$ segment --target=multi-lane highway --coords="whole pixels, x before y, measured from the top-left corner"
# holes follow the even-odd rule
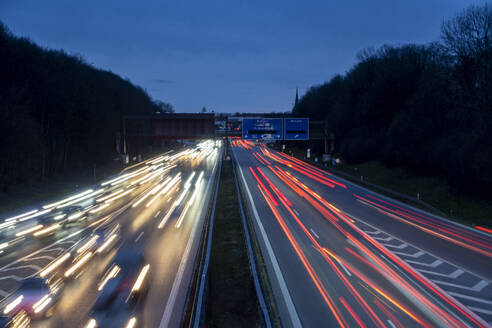
[[[260,247],[279,320],[284,327],[420,327],[488,327],[492,321],[492,235],[427,213],[365,189],[285,154],[244,140],[234,139],[231,142],[239,180],[255,235]],[[17,327],[176,327],[181,325],[200,239],[221,155],[221,142],[210,141],[152,158],[92,187],[11,215],[0,220],[0,314],[4,317],[17,317]]]
[[[260,246],[273,296],[282,324],[287,327],[317,327],[322,326],[365,327],[488,327],[492,320],[492,238],[490,234],[460,225],[403,204],[365,189],[285,154],[248,141],[233,138],[232,143],[238,174],[256,236]]]
[[[29,325],[34,327],[180,327],[202,231],[221,152],[221,142],[209,141],[155,157],[91,188],[5,218],[0,223],[0,294],[3,299],[0,310],[3,316],[33,317]],[[30,277],[47,284],[48,288],[25,285]],[[25,321],[19,320],[17,326],[22,328]]]

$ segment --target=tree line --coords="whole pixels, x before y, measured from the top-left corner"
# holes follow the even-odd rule
[[[293,109],[294,116],[307,116],[314,120],[326,121],[327,131],[334,134],[336,139],[336,149],[348,162],[359,163],[374,160],[380,160],[390,167],[399,166],[424,174],[442,176],[457,190],[472,192],[487,192],[492,183],[492,6],[486,3],[479,6],[471,6],[442,23],[440,41],[427,44],[386,45],[376,49],[365,49],[358,54],[358,61],[345,75],[336,75],[328,82],[310,88]],[[320,143],[318,151],[322,152]]]
[[[15,37],[0,21],[0,190],[7,191],[10,185],[24,182],[33,178],[47,178],[61,172],[112,160],[116,154],[116,132],[121,132],[122,116],[133,114],[152,114],[159,110],[170,112],[174,111],[168,104],[153,101],[143,89],[109,71],[97,69],[88,64],[79,56],[68,55],[65,51],[44,49],[25,38]]]

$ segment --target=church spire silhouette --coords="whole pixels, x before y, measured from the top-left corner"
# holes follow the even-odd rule
[[[296,93],[294,107],[297,107],[299,100],[298,92],[298,88],[296,86]]]

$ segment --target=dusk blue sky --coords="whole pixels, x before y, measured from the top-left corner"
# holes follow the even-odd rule
[[[91,0],[77,1],[55,0],[0,0],[0,18],[15,35],[28,37],[40,45],[79,54],[96,67],[110,70],[144,88],[153,98],[169,102],[180,112],[197,112],[204,106],[217,112],[266,112],[291,110],[297,85],[301,95],[311,86],[329,80],[333,75],[347,71],[356,61],[356,53],[365,47],[387,44],[422,43],[439,39],[441,22],[471,4],[483,2],[467,0],[342,0],[335,1],[211,0],[206,1],[130,0]]]

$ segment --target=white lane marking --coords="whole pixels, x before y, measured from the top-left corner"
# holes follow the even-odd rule
[[[193,238],[194,237],[190,236],[187,243],[184,253],[177,272],[170,295],[166,304],[165,310],[159,326],[161,328],[168,327],[170,321],[174,306],[181,283],[186,265],[187,264],[189,255],[191,250],[191,246],[193,242]],[[192,234],[193,236],[195,231],[198,224],[197,222],[193,228]]]
[[[372,238],[377,240],[379,241],[383,241],[388,242],[394,239],[394,238],[390,236],[386,237],[375,237],[373,236]]]
[[[159,215],[161,211],[159,209],[154,216],[155,219],[158,215]]]
[[[293,326],[296,327],[302,327],[300,320],[297,313],[291,297],[287,287],[277,260],[274,253],[264,228],[259,217],[257,210],[250,191],[245,179],[244,175],[238,160],[237,160],[234,150],[233,152],[234,156],[238,165],[239,171],[245,187],[250,202],[252,206],[253,212],[255,219],[260,231],[263,240],[267,250],[268,255],[272,264],[285,303]]]
[[[405,248],[409,246],[407,245],[409,244],[403,243],[399,245],[385,244],[384,245],[384,246],[393,248],[397,249],[401,249],[400,250]]]
[[[395,324],[390,320],[388,319],[387,321],[389,325],[393,328],[397,328]]]
[[[462,294],[454,292],[447,292],[451,295],[456,297],[473,301],[487,304],[492,305],[492,301],[485,299],[474,297],[467,295]]]
[[[311,232],[314,236],[315,237],[318,239],[319,239],[319,237],[315,231],[311,228],[310,229]]]
[[[426,266],[428,267],[435,268],[439,266],[444,263],[442,260],[436,259],[435,261],[431,263],[427,263],[415,261],[409,260],[404,260],[408,263],[420,265]]]
[[[142,236],[144,234],[143,230],[137,237],[135,240],[135,242],[139,242],[138,241]]]
[[[340,261],[337,261],[343,269],[347,274],[347,275],[352,276],[352,275]]]
[[[421,256],[427,254],[425,253],[424,252],[419,250],[419,251],[415,252],[417,253],[411,254],[401,252],[393,251],[391,251],[395,254],[396,254],[404,256],[408,256],[413,258],[417,258]]]
[[[492,311],[487,310],[483,309],[470,306],[468,308],[476,312],[479,312],[484,313],[490,315],[492,315]]]
[[[300,216],[300,213],[295,209],[293,209],[293,210],[297,216]]]
[[[167,328],[169,325],[175,304],[183,277],[185,268],[187,264],[191,249],[193,243],[195,238],[196,233],[200,220],[196,220],[196,222],[192,229],[177,272],[174,280],[170,295],[166,304],[164,312],[160,323],[158,328]],[[212,174],[208,182],[207,187],[207,193],[209,193],[211,188],[214,175]],[[203,197],[201,205],[204,203],[207,197]],[[216,171],[218,160],[213,170]]]
[[[10,267],[2,269],[1,272],[9,271],[13,270],[24,269],[26,268],[38,271],[39,270],[41,270],[41,267],[36,265],[30,264],[28,265],[23,265],[14,267]]]
[[[449,274],[440,273],[440,272],[431,271],[420,269],[415,269],[422,273],[430,274],[455,279],[464,273],[464,271],[460,269],[456,269],[456,270]]]
[[[44,251],[49,252],[53,252],[53,251],[57,252],[61,252],[65,251],[65,249],[60,247],[56,247],[54,248],[47,249]],[[75,242],[72,242],[74,241],[70,242],[72,244]]]
[[[454,284],[452,283],[435,280],[432,280],[433,282],[438,284],[440,285],[444,285],[472,291],[479,292],[489,284],[490,283],[484,280],[480,280],[478,283],[471,287],[467,286]]]
[[[425,263],[417,261],[403,259],[409,264],[413,264],[425,266],[431,268],[435,268],[439,266],[444,263],[447,263],[454,266],[457,270],[461,270],[458,265],[452,263],[444,260],[433,254],[427,253],[428,254],[436,259],[431,263]],[[452,297],[456,297],[470,300],[487,304],[492,304],[489,300],[486,300],[454,292],[448,290],[446,293]],[[382,231],[370,224],[365,221],[351,215],[345,212],[346,215],[359,222],[375,230],[376,231],[370,232],[364,231],[367,233],[373,234],[377,234]],[[428,273],[433,274],[440,274],[435,272],[422,270],[413,267],[416,271]],[[476,317],[476,314],[472,312],[468,312],[471,314],[478,320],[482,321],[481,317]],[[467,306],[464,308],[471,310],[480,310],[479,308],[475,308]],[[480,276],[475,273],[469,272],[478,278],[481,278]],[[412,247],[420,250],[422,249],[410,244],[408,245]],[[453,275],[461,275],[459,271],[455,271]],[[464,288],[458,285],[455,285],[451,287]],[[438,281],[432,280],[432,282],[437,283],[441,283]],[[487,279],[482,278],[486,283]],[[400,240],[395,238],[395,240],[402,241]],[[469,287],[467,288],[464,289],[469,289]]]
[[[8,276],[0,277],[0,280],[12,279],[18,281],[20,281],[24,279],[24,278],[21,277],[16,275],[10,275]]]
[[[55,258],[54,257],[46,255],[42,256],[32,257],[28,259],[30,260],[41,260],[46,259],[50,261],[51,261]]]

